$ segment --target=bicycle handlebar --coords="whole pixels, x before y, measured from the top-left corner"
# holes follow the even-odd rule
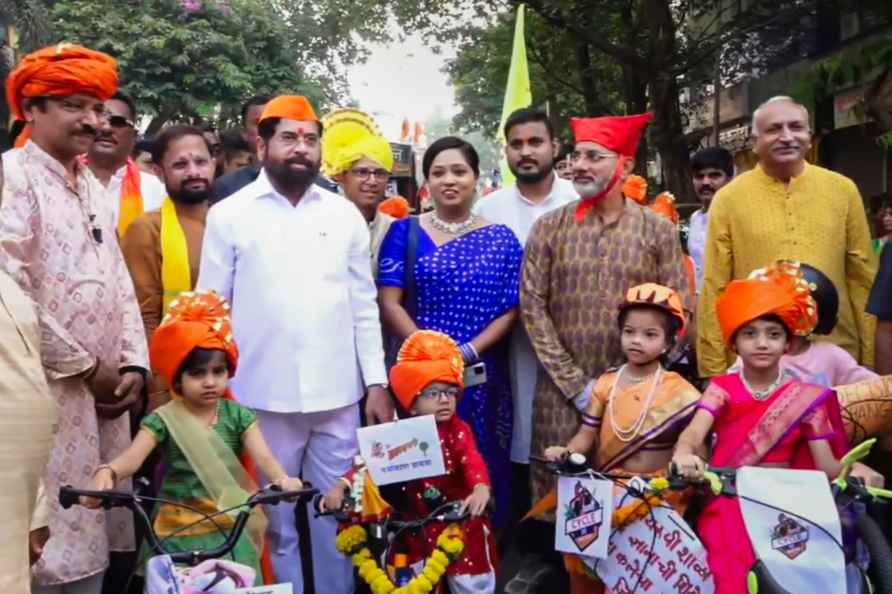
[[[282,491],[276,486],[260,490],[253,494],[242,504],[230,510],[225,510],[207,516],[206,521],[213,521],[211,517],[236,509],[240,510],[229,534],[221,545],[211,550],[188,551],[172,553],[166,551],[154,530],[152,521],[139,503],[143,501],[153,501],[186,507],[175,502],[146,497],[131,492],[117,491],[99,491],[76,489],[68,485],[60,488],[59,499],[61,505],[65,510],[78,503],[81,497],[99,499],[103,508],[126,507],[134,511],[141,519],[147,528],[147,538],[152,549],[158,554],[169,555],[174,563],[182,563],[194,566],[206,560],[220,558],[229,553],[235,546],[242,534],[250,516],[250,509],[261,504],[275,505],[286,499],[304,501],[320,492],[305,482],[306,488],[298,491]]]

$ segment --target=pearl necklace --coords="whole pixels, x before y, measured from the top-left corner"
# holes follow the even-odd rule
[[[612,429],[617,438],[626,443],[630,442],[637,438],[643,426],[655,395],[656,389],[660,382],[663,370],[662,366],[659,366],[653,376],[653,380],[648,394],[641,411],[632,426],[628,428],[619,427],[615,420],[615,416],[614,405],[617,388],[622,381],[626,368],[625,363],[620,369],[616,380],[611,388],[608,398],[608,411],[610,423]]]
[[[436,229],[444,233],[455,236],[461,235],[467,232],[473,228],[477,221],[477,216],[473,213],[465,221],[454,223],[444,221],[438,217],[435,211],[430,213],[431,218],[430,221],[432,226]]]
[[[747,380],[743,371],[740,371],[740,377],[742,382],[752,398],[758,401],[762,401],[766,399],[782,384],[785,379],[785,375],[782,370],[778,374],[777,378],[768,386],[762,390],[757,390],[753,388]]]

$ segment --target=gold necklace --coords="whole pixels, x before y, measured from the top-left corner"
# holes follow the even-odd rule
[[[758,401],[762,401],[768,398],[782,384],[785,377],[784,371],[779,371],[777,378],[763,390],[755,390],[747,380],[743,371],[740,372],[740,377],[745,387],[750,394],[752,398]]]

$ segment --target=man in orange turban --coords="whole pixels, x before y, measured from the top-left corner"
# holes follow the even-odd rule
[[[650,282],[677,290],[688,312],[693,310],[680,239],[674,224],[651,209],[623,196],[622,185],[632,171],[638,142],[651,114],[629,116],[570,119],[576,142],[571,158],[575,187],[582,199],[546,213],[537,221],[527,240],[520,294],[521,318],[543,370],[539,372],[532,414],[532,453],[541,454],[548,445],[569,442],[578,428],[580,411],[585,413],[595,380],[609,368],[624,362],[615,315],[628,287]],[[531,467],[533,501],[541,498],[553,487],[553,477],[540,465]]]
[[[16,118],[28,121],[31,139],[3,156],[5,179],[0,217],[0,268],[8,272],[35,304],[42,332],[37,347],[49,386],[59,406],[59,421],[45,478],[48,500],[56,502],[60,482],[87,485],[98,465],[123,451],[130,443],[129,410],[140,406],[148,367],[146,340],[133,287],[115,236],[114,201],[77,157],[89,149],[105,111],[104,102],[118,89],[115,61],[107,55],[64,43],[26,56],[6,81],[7,99]],[[99,594],[110,551],[131,551],[134,544],[132,514],[124,510],[100,512],[77,506],[63,511],[54,503],[50,523],[51,537],[32,575],[38,592],[75,591]]]

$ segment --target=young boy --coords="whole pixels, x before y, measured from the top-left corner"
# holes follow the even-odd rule
[[[392,390],[405,409],[414,416],[434,415],[443,451],[446,474],[403,483],[400,487],[404,491],[407,509],[403,510],[408,517],[424,517],[445,503],[459,500],[472,517],[462,522],[464,553],[447,568],[446,577],[452,594],[492,594],[495,590],[496,579],[492,562],[495,548],[489,521],[482,515],[490,498],[491,487],[486,465],[478,450],[470,427],[455,414],[458,400],[462,395],[464,366],[458,345],[448,335],[423,329],[410,335],[401,348],[395,365],[390,372]],[[420,571],[427,554],[436,547],[437,538],[446,526],[442,523],[432,523],[422,533],[406,536],[410,563],[416,572]],[[349,479],[334,488],[325,498],[325,508],[338,508],[343,500],[345,487],[351,483]]]

